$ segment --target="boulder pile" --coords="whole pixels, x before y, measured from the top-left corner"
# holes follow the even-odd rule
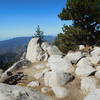
[[[84,45],[80,45],[79,48],[79,50],[75,51],[70,51],[65,55],[55,46],[43,41],[42,41],[38,38],[32,38],[29,43],[25,59],[22,60],[17,62],[17,65],[16,63],[10,68],[2,74],[1,75],[1,82],[3,82],[11,77],[13,73],[17,73],[18,71],[22,71],[24,74],[28,76],[26,80],[19,82],[20,83],[26,84],[25,86],[30,88],[34,88],[38,90],[40,89],[41,92],[45,94],[52,93],[54,94],[56,99],[54,99],[54,100],[66,98],[72,94],[74,94],[70,88],[67,88],[67,86],[73,82],[74,82],[75,79],[79,79],[79,91],[81,91],[84,95],[84,96],[81,100],[100,100],[100,84],[97,83],[100,83],[100,47],[88,47],[88,50]],[[34,100],[51,100],[51,98],[49,98],[45,99],[46,97],[43,99],[40,99],[40,96],[39,99],[34,99]],[[33,100],[34,94],[33,97],[25,99],[17,99],[20,100]],[[0,87],[0,97],[2,93],[3,97],[5,94],[3,95],[3,92],[1,93],[2,89]],[[16,99],[2,99],[5,100],[18,100]],[[18,96],[20,95],[19,91],[16,90],[18,94]],[[27,63],[23,64],[20,62],[26,62],[27,60]],[[11,94],[9,95],[13,97],[11,98],[16,98]],[[4,84],[0,84],[1,85],[5,88],[5,86]],[[70,100],[68,99],[63,99],[66,100]],[[28,94],[24,94],[25,96]],[[75,99],[71,99],[74,100],[76,100]],[[78,100],[79,100],[81,99],[76,99]],[[10,75],[8,74],[11,73]],[[15,94],[15,89],[14,92]]]

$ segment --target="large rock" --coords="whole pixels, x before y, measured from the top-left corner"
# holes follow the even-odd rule
[[[56,97],[61,99],[69,95],[69,90],[63,87],[53,87],[52,89]]]
[[[33,63],[34,62],[40,61],[43,60],[43,55],[44,53],[41,47],[41,42],[39,38],[32,38],[29,43],[28,46],[27,50],[26,59],[27,59]]]
[[[83,56],[81,52],[79,51],[75,52],[70,52],[66,55],[64,59],[68,58],[66,59],[68,59],[73,63],[77,63],[79,59],[81,59]]]
[[[0,100],[52,100],[52,99],[46,96],[41,93],[31,89],[19,86],[13,86],[0,83]]]
[[[73,72],[74,70],[74,69],[69,59],[63,59],[61,55],[52,55],[48,60],[48,64],[51,69],[55,71],[60,71],[69,72]]]
[[[82,79],[81,82],[81,89],[85,91],[85,92],[89,92],[95,90],[96,88],[96,79],[91,77],[86,77]]]
[[[53,46],[49,46],[47,49],[47,51],[49,55],[49,56],[54,55],[62,55],[62,52],[57,48],[59,47]]]
[[[62,86],[66,84],[74,79],[74,76],[69,73],[62,72],[58,72],[53,71],[45,73],[44,78],[44,82],[46,86],[54,87],[57,86]]]
[[[91,64],[88,59],[84,58],[83,58],[77,63],[77,67],[75,71],[75,74],[82,77],[87,76],[96,71],[91,65]]]
[[[100,100],[100,89],[97,89],[93,91],[88,94],[84,99],[85,100]]]

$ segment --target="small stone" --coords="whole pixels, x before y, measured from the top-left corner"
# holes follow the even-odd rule
[[[41,84],[37,81],[33,81],[27,84],[29,85],[26,86],[31,87],[37,87]]]
[[[41,87],[41,92],[46,93],[51,91],[51,89],[47,87],[43,87],[42,89]]]
[[[81,50],[85,49],[85,46],[83,45],[79,45],[79,50]]]
[[[41,73],[36,73],[35,75],[34,73],[34,78],[37,79],[38,79],[42,78],[43,74]]]
[[[46,65],[44,64],[39,64],[34,67],[37,69],[42,69],[46,67]]]
[[[24,66],[21,68],[25,69],[29,67],[28,66]]]
[[[95,77],[99,79],[100,79],[100,71],[98,71],[95,73]]]

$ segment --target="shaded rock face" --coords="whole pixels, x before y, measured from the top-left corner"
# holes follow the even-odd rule
[[[34,90],[31,90],[31,89],[19,86],[13,86],[0,83],[0,100],[2,97],[2,100],[52,100],[52,99],[46,96],[41,93]]]

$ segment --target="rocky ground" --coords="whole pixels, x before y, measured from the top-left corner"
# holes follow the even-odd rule
[[[79,46],[79,50],[72,52],[74,51],[69,51],[66,55],[61,52],[56,46],[49,44],[46,42],[41,41],[37,38],[33,38],[29,43],[26,54],[26,57],[24,53],[24,57],[21,57],[21,60],[20,60],[13,65],[7,70],[3,73],[2,70],[0,71],[1,75],[0,92],[0,97],[4,100],[100,100],[100,47],[89,47],[91,46],[86,47],[82,45]],[[28,96],[30,95],[31,97]]]

